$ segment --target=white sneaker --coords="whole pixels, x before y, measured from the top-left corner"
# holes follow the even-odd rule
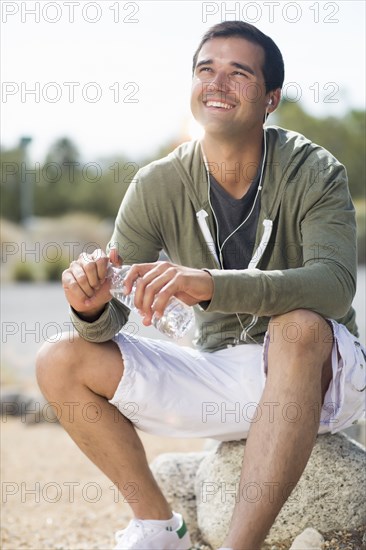
[[[126,529],[117,532],[115,536],[117,544],[114,550],[190,550],[192,546],[189,534],[185,523],[181,514],[173,513],[179,522],[179,526],[175,531],[168,527],[164,529],[142,520],[132,519]]]

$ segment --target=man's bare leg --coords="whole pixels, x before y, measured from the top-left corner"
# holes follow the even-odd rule
[[[144,449],[135,429],[130,421],[119,413],[115,407],[107,402],[114,394],[123,374],[123,362],[117,345],[112,341],[100,344],[90,343],[76,336],[72,343],[66,337],[56,343],[47,343],[41,349],[37,358],[37,379],[42,392],[49,401],[57,404],[61,413],[60,422],[82,451],[115,483],[127,500],[131,492],[131,483],[136,484],[137,492],[133,499],[138,501],[129,503],[136,517],[143,519],[169,519],[172,515],[171,509],[152,475],[148,465]],[[100,415],[97,421],[87,420],[96,418]],[[89,403],[87,410],[82,408]]]
[[[223,545],[234,550],[254,550],[259,549],[275,519],[301,475],[311,454],[319,426],[321,404],[332,376],[331,367],[332,332],[327,322],[316,314],[306,310],[298,310],[271,319],[268,374],[264,391],[260,402],[261,419],[252,424],[245,450],[238,499],[234,511],[229,532]],[[252,484],[261,492],[261,497],[255,503],[256,495],[247,494],[245,487],[247,483]],[[273,418],[270,418],[269,410],[273,412]],[[294,407],[289,407],[289,403],[295,403]]]

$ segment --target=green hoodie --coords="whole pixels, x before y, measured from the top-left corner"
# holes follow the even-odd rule
[[[122,201],[108,248],[116,245],[125,264],[158,261],[159,251],[164,250],[172,262],[189,267],[207,269],[214,279],[214,295],[209,303],[195,306],[196,323],[195,346],[205,351],[213,351],[237,344],[262,342],[271,316],[301,308],[308,309],[344,324],[354,335],[358,335],[354,311],[351,306],[356,286],[356,229],[354,208],[350,197],[345,169],[329,152],[295,132],[272,126],[265,129],[267,149],[262,184],[260,212],[253,257],[247,270],[226,270],[221,268],[217,259],[213,235],[216,234],[214,217],[209,203],[207,174],[199,141],[184,143],[166,157],[140,169]],[[111,339],[127,321],[129,310],[114,298],[106,307],[99,319],[91,323],[83,321],[71,310],[71,318],[78,332],[87,340],[101,342]]]

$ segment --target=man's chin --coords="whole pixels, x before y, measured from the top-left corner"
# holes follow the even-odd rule
[[[203,128],[203,137],[212,137],[216,139],[220,139],[226,141],[233,138],[235,134],[232,125],[224,125],[210,124],[206,124]]]

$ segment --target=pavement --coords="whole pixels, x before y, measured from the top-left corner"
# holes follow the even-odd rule
[[[1,291],[1,362],[3,382],[13,382],[27,387],[36,386],[34,374],[34,358],[43,341],[60,339],[62,332],[67,332],[72,337],[72,327],[68,313],[68,308],[61,285],[57,283],[3,284]],[[362,343],[366,342],[366,266],[360,266],[358,272],[358,286],[354,303]],[[167,339],[153,327],[144,327],[140,321],[137,314],[131,313],[129,322],[135,335],[147,336],[152,338]],[[192,330],[187,337],[177,342],[182,345],[189,345],[193,334]]]

